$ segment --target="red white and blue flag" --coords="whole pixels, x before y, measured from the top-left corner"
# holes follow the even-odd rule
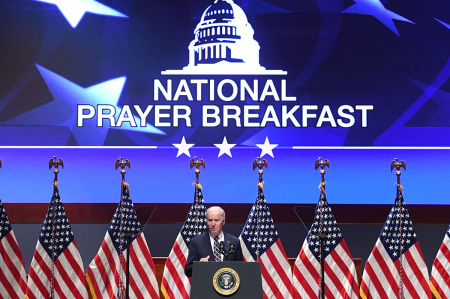
[[[5,210],[1,201],[0,202],[0,298],[23,298],[26,290],[26,274],[24,266],[24,260],[8,218]]]
[[[321,234],[326,235],[323,241],[324,251],[324,264],[325,298],[359,298],[358,289],[358,283],[356,269],[353,260],[330,207],[328,204],[324,190],[323,190],[316,208],[314,221],[304,242],[300,252],[295,262],[293,273],[293,278],[295,294],[295,298],[321,298],[321,244],[318,235]]]
[[[126,261],[127,239],[123,234],[126,233],[132,233],[133,235],[130,240],[129,291],[130,298],[159,298],[159,294],[155,271],[155,267],[144,235],[141,231],[141,227],[137,215],[130,197],[128,183],[122,182],[121,191],[121,201],[118,206],[99,250],[88,268],[86,277],[92,298],[125,298],[126,288]]]
[[[449,226],[446,233],[443,241],[440,247],[433,264],[431,273],[430,282],[431,289],[434,295],[438,299],[450,299],[450,226]]]
[[[260,262],[261,268],[263,291],[264,298],[270,298],[285,299],[294,298],[294,294],[291,268],[279,237],[263,192],[262,183],[258,183],[258,189],[257,198],[250,212],[244,228],[239,237],[245,261],[250,262]]]
[[[360,295],[363,299],[370,298],[409,298],[413,299],[420,298],[431,298],[428,270],[425,263],[413,225],[402,195],[401,185],[397,185],[397,197],[380,235],[365,265],[360,290]]]
[[[191,280],[184,273],[184,268],[186,264],[191,239],[197,235],[207,231],[206,218],[206,210],[202,193],[201,185],[197,183],[195,186],[194,202],[191,207],[180,232],[177,237],[172,249],[166,262],[163,275],[161,287],[161,291],[165,298],[181,298],[185,299],[189,298],[191,285]]]
[[[37,298],[88,298],[83,263],[76,244],[72,230],[59,195],[59,191],[55,181],[53,191],[53,195],[44,221],[41,229],[40,234],[30,267],[25,299],[26,298],[32,299]]]

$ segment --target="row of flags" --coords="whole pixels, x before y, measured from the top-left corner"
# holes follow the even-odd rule
[[[321,184],[319,201],[316,207],[314,220],[297,258],[292,272],[264,195],[262,181],[258,184],[257,197],[240,236],[245,261],[260,261],[264,297],[281,299],[298,298],[322,298],[322,269],[321,262],[323,258],[324,298],[431,298],[431,293],[437,298],[450,298],[450,225],[433,265],[430,278],[402,193],[401,184],[397,185],[397,194],[394,205],[384,225],[381,233],[365,265],[360,288],[353,260],[326,198],[325,185]],[[83,272],[84,267],[66,214],[59,195],[58,185],[55,180],[52,198],[39,237],[30,268],[27,282],[23,258],[4,208],[0,200],[0,298],[125,298],[127,290],[130,298],[160,298],[155,268],[145,237],[141,229],[131,198],[128,184],[121,181],[121,199],[97,254],[88,267],[87,274]],[[206,213],[201,185],[196,183],[193,203],[166,262],[161,285],[161,292],[164,298],[189,298],[191,282],[184,274],[189,245],[193,237],[207,230]],[[127,268],[127,256],[130,262]]]

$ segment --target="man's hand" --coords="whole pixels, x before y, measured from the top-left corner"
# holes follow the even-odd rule
[[[201,262],[207,262],[209,260],[210,256],[208,255],[209,256],[200,259]]]

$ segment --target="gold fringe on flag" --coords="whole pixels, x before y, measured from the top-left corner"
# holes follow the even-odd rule
[[[124,181],[121,181],[122,186],[123,186],[128,190],[126,191],[130,192],[129,185],[129,184]]]

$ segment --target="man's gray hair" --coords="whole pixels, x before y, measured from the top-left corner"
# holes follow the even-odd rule
[[[220,209],[222,214],[222,219],[226,218],[225,217],[225,211],[219,206],[213,206],[209,208],[208,208],[206,212],[206,216],[210,210],[213,210]]]

